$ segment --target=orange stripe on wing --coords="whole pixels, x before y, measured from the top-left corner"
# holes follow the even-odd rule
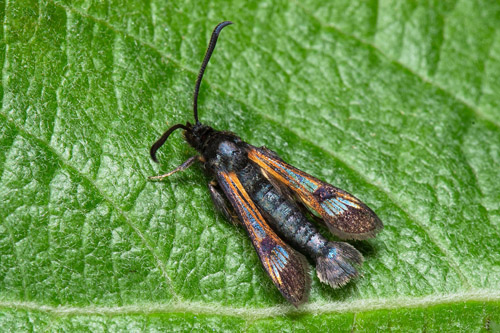
[[[239,180],[237,176],[233,171],[228,173],[222,173],[222,175],[231,189],[234,193],[240,195],[236,199],[241,206],[242,206],[246,213],[250,215],[253,219],[260,227],[264,231],[265,235],[274,238],[273,236],[274,234],[270,228],[266,223],[263,223],[264,219],[248,194]],[[255,228],[247,219],[243,219],[243,221],[256,237],[256,240],[260,242],[265,236],[261,238],[262,233]]]
[[[293,173],[302,177],[310,183],[318,188],[323,184],[320,181],[309,175],[279,160],[270,157],[263,154],[259,151],[255,149],[250,149],[248,153],[249,158],[266,172],[282,183],[296,191],[303,201],[313,209],[319,213],[324,213],[324,209],[319,204],[312,194],[313,190],[308,189],[299,181],[289,176],[287,178],[287,169]]]
[[[250,197],[238,178],[236,173],[219,171],[217,174],[217,179],[224,192],[234,208],[237,212],[244,227],[249,235],[264,268],[284,297],[297,306],[307,299],[309,284],[305,267],[301,258],[294,250],[280,239],[273,230],[269,227],[255,204]]]
[[[298,195],[304,204],[314,211],[318,213],[329,228],[331,232],[344,239],[364,239],[372,237],[383,228],[383,224],[372,210],[358,199],[344,191],[320,180],[286,163],[265,148],[259,148],[253,147],[248,150],[248,158],[253,162],[260,167],[263,173],[268,175],[275,180],[275,182],[287,187]]]

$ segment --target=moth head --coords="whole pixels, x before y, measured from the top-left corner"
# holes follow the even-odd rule
[[[191,126],[188,130],[184,131],[184,136],[187,142],[198,151],[201,152],[204,145],[210,133],[214,131],[210,126],[199,123],[192,125],[188,121],[187,125]]]

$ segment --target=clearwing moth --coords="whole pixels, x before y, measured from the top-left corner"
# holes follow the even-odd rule
[[[242,225],[251,240],[263,267],[283,296],[296,307],[307,300],[309,289],[309,269],[304,254],[315,264],[319,280],[335,288],[342,286],[359,274],[356,267],[362,263],[364,257],[349,243],[328,241],[305,216],[313,211],[334,235],[342,239],[353,239],[360,240],[373,237],[383,228],[383,224],[372,210],[352,195],[318,179],[286,163],[275,153],[265,147],[255,147],[243,141],[233,133],[226,131],[219,131],[201,123],[198,118],[197,100],[201,82],[221,30],[233,22],[226,21],[217,25],[214,29],[196,81],[193,101],[194,123],[177,124],[169,128],[151,148],[150,153],[152,159],[157,162],[156,153],[174,130],[183,128],[185,140],[199,153],[165,175],[150,177],[151,180],[161,180],[177,172],[184,170],[198,160],[213,178],[208,185],[213,202],[226,218]]]

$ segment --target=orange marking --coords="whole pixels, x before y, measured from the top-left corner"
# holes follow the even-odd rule
[[[291,187],[296,190],[301,198],[316,211],[321,215],[327,214],[314,197],[313,194],[297,181],[293,181],[293,184],[278,172],[269,166],[270,165],[282,170],[285,166],[283,162],[264,155],[255,149],[249,150],[248,157],[263,169],[279,181]],[[322,183],[303,172],[289,165],[286,165],[287,168],[307,179],[312,183],[318,186],[322,186]]]
[[[231,199],[235,209],[239,212],[243,219],[244,224],[256,249],[265,270],[267,271],[273,282],[283,294],[284,286],[280,273],[282,270],[277,262],[275,246],[280,245],[290,256],[291,265],[286,267],[296,275],[304,275],[299,264],[297,266],[296,259],[293,255],[293,249],[282,241],[267,224],[254,203],[234,172],[225,173],[224,171],[219,174],[223,179],[219,180],[228,186],[231,193]],[[254,222],[250,223],[252,218],[266,234],[266,242],[269,242],[266,247],[266,253],[260,246],[262,238],[258,237],[259,232],[256,230]],[[273,249],[268,252],[267,246]]]
[[[239,203],[244,206],[246,210],[252,217],[263,229],[267,236],[267,231],[264,227],[260,222],[264,219],[251,200],[239,181],[239,180],[234,172],[229,173],[224,173],[222,174],[233,193],[237,194],[236,197]],[[262,241],[262,238],[258,236],[260,233],[255,231],[255,228],[244,217],[243,221],[250,230],[255,237],[258,242]]]
[[[339,193],[341,192],[337,193],[337,195],[348,200],[353,202],[354,203],[360,202],[359,201],[350,195],[349,194]]]
[[[279,164],[279,161],[273,160],[266,156],[255,150],[250,150],[248,157],[256,163],[266,171],[271,174],[281,182],[288,185],[291,185],[291,182],[284,177],[279,173],[270,167],[269,164],[277,168],[283,168],[282,164]],[[301,192],[304,192],[305,190],[301,184],[294,182],[294,185],[301,187],[297,189]]]
[[[284,244],[277,236],[274,232],[267,224],[252,200],[248,194],[239,180],[237,176],[234,172],[222,173],[223,176],[233,192],[241,196],[236,196],[241,205],[245,207],[248,212],[264,231],[266,235],[272,238],[278,245],[284,246]],[[257,241],[262,241],[262,238],[258,237],[259,233],[255,231],[255,228],[244,219],[244,223],[251,229],[253,235],[255,235]]]
[[[281,278],[279,274],[277,276],[275,273],[274,269],[275,267],[277,271],[279,271],[277,268],[276,264],[269,259],[266,259],[267,264],[269,269],[269,274],[271,274],[273,278],[273,280],[276,280],[281,286],[282,282]]]

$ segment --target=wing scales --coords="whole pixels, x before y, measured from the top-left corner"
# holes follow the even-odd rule
[[[302,258],[292,248],[282,241],[266,223],[255,204],[251,199],[234,172],[217,172],[217,178],[218,182],[237,213],[254,246],[264,268],[276,286],[287,300],[296,306],[306,301],[308,294],[309,283],[308,282],[307,270]]]
[[[384,227],[380,220],[373,211],[358,199],[346,192],[320,180],[286,163],[274,154],[272,154],[265,148],[250,147],[248,151],[248,158],[255,163],[268,175],[274,178],[278,182],[285,185],[300,197],[300,199],[311,209],[319,214],[331,232],[344,239],[365,239],[373,236]]]

